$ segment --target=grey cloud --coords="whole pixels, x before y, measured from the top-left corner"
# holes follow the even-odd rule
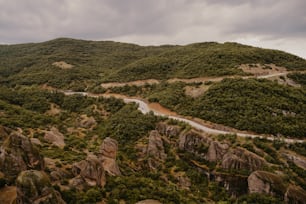
[[[267,40],[276,39],[291,39],[293,42],[296,37],[305,42],[306,30],[306,18],[305,14],[306,6],[306,0],[184,0],[94,0],[8,0],[0,0],[0,43],[13,43],[48,40],[57,37],[68,37],[97,40],[110,39],[121,39],[147,44],[151,42],[158,43],[185,43],[199,41],[232,41],[238,38],[249,36]]]

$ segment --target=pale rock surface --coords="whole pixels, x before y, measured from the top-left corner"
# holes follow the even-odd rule
[[[97,157],[93,155],[89,155],[86,159],[79,162],[73,164],[72,168],[72,172],[75,177],[79,177],[85,181],[86,185],[91,186],[98,186],[103,187],[105,184],[106,180],[105,176],[105,172],[101,162]]]
[[[147,156],[149,157],[148,162],[149,166],[151,170],[156,170],[159,165],[165,160],[167,156],[164,149],[163,142],[161,135],[155,130],[154,130],[150,132],[149,136],[149,140],[147,148]]]
[[[108,137],[104,139],[100,148],[99,158],[102,162],[103,167],[106,172],[113,176],[120,175],[121,175],[121,173],[118,165],[116,161],[116,157],[118,149],[118,142],[115,140],[109,137]]]
[[[57,128],[53,127],[52,127],[50,131],[45,131],[44,139],[50,143],[51,143],[59,147],[59,148],[63,148],[65,145],[64,139],[64,135],[60,132],[59,131]]]

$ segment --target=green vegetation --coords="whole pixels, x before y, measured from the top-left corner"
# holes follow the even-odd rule
[[[184,115],[194,116],[206,120],[236,128],[242,130],[250,130],[259,133],[264,133],[268,134],[290,136],[302,138],[306,135],[306,93],[304,89],[299,89],[285,86],[266,80],[249,79],[245,80],[241,79],[224,79],[224,80],[211,86],[209,90],[199,97],[193,98],[185,95],[184,90],[184,83],[179,82],[170,84],[166,83],[161,83],[144,95],[148,97],[149,101],[154,102],[158,102],[164,106]]]
[[[303,85],[301,86],[306,86],[306,73],[290,73],[292,74],[288,74],[288,77],[293,80],[297,83]]]
[[[59,183],[67,187],[72,174],[71,164],[85,159],[88,152],[97,154],[104,138],[109,137],[116,139],[119,145],[117,160],[122,176],[108,176],[104,188],[90,187],[80,190],[72,188],[68,190],[55,186],[67,203],[94,203],[102,201],[108,203],[133,203],[145,199],[156,199],[164,203],[204,203],[208,202],[229,203],[282,203],[284,200],[264,195],[250,194],[235,198],[228,194],[222,183],[216,177],[218,173],[227,176],[238,176],[245,178],[252,172],[247,171],[222,169],[220,161],[210,162],[204,159],[210,147],[205,140],[196,143],[190,152],[178,148],[178,135],[169,137],[161,136],[166,158],[156,160],[156,169],[153,170],[149,163],[153,157],[147,153],[148,135],[150,131],[156,129],[156,124],[162,121],[172,125],[178,125],[184,133],[192,128],[181,122],[155,116],[151,112],[145,115],[138,111],[136,104],[127,104],[115,98],[95,98],[78,95],[66,96],[62,93],[41,90],[41,85],[47,85],[59,88],[80,91],[123,93],[130,96],[140,96],[152,102],[158,102],[162,105],[183,115],[191,116],[240,129],[281,136],[279,140],[273,142],[260,139],[243,139],[233,135],[218,135],[211,138],[217,142],[225,142],[232,148],[245,148],[264,158],[269,164],[264,169],[271,172],[282,171],[288,184],[295,184],[305,188],[305,170],[287,160],[279,152],[290,150],[305,156],[305,143],[297,144],[286,144],[281,140],[282,136],[304,138],[306,134],[306,93],[304,87],[300,88],[287,87],[267,80],[245,79],[225,79],[220,82],[206,82],[208,90],[198,97],[190,97],[185,94],[186,82],[167,83],[166,79],[175,77],[182,78],[213,76],[245,75],[238,67],[242,64],[260,64],[268,68],[267,64],[273,63],[279,66],[284,66],[289,70],[303,70],[306,66],[306,60],[280,51],[263,49],[232,43],[200,43],[183,46],[151,46],[145,47],[124,43],[84,41],[61,38],[44,43],[0,46],[0,125],[14,129],[22,128],[23,134],[40,140],[40,153],[45,157],[55,159],[54,164],[47,167],[46,172],[50,173],[55,170],[66,175]],[[151,85],[114,87],[107,90],[100,86],[100,82],[113,81],[128,81],[153,78],[163,80],[160,84]],[[45,132],[54,127],[64,135],[65,148],[59,148],[45,139]],[[287,76],[300,84],[305,85],[305,74],[297,73]],[[52,64],[61,60],[74,66],[69,69],[63,69]],[[93,120],[93,125],[85,125],[81,122],[84,118]],[[189,83],[188,86],[200,87],[202,83]],[[0,178],[0,187],[6,184]],[[284,187],[278,182],[275,187]]]
[[[158,55],[150,56],[134,62],[113,73],[108,80],[115,81],[129,81],[152,78],[157,79],[165,79],[177,77],[180,78],[189,78],[205,76],[223,76],[227,75],[244,74],[237,67],[242,64],[250,64],[254,63],[267,64],[273,63],[280,66],[284,66],[290,69],[305,69],[306,61],[303,59],[285,53],[280,51],[263,49],[243,45],[235,43],[226,43],[222,44],[211,42],[207,43],[198,43],[185,46],[177,46]]]
[[[54,87],[78,90],[83,90],[92,84],[96,84],[102,81],[127,81],[152,78],[159,79],[166,79],[175,77],[184,78],[188,78],[204,76],[212,76],[239,75],[244,74],[241,70],[237,69],[240,64],[268,64],[273,63],[291,70],[303,70],[306,66],[306,60],[281,51],[264,49],[233,43],[227,43],[221,44],[212,42],[208,43],[199,43],[182,46],[147,46],[145,47],[132,44],[120,43],[108,41],[102,41],[98,42],[77,40],[65,38],[59,38],[48,42],[13,45],[0,45],[0,83],[12,86],[19,84],[23,85],[40,84],[47,84]],[[70,69],[64,69],[57,67],[52,64],[61,60],[74,66]]]

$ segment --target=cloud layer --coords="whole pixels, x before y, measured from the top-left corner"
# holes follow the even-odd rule
[[[21,1],[15,0],[0,0],[0,43],[13,43],[45,41],[58,37],[67,37],[97,40],[113,40],[138,43],[139,44],[183,44],[204,41],[235,41],[258,46],[285,50],[299,55],[306,58],[306,0],[179,0],[123,0],[25,0]]]

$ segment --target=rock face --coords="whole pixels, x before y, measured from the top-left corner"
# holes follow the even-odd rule
[[[78,182],[79,184],[91,186],[99,186],[103,187],[105,184],[105,174],[104,169],[101,162],[96,156],[92,155],[91,155],[86,158],[86,159],[74,164],[73,163],[72,172],[75,177],[76,177],[73,181],[73,183],[75,179],[80,180],[85,182],[81,183],[83,182]],[[73,187],[76,187],[74,183]]]
[[[221,160],[226,152],[228,151],[229,147],[229,145],[225,143],[215,142],[217,141],[213,141],[211,142],[210,142],[208,150],[206,155],[206,159],[211,162],[215,162]]]
[[[50,131],[46,131],[44,137],[45,140],[61,148],[63,148],[65,145],[64,139],[64,135],[61,133],[60,133],[58,129],[54,127],[52,127]]]
[[[28,138],[20,134],[15,132],[8,137],[0,148],[0,170],[5,174],[7,179],[10,181],[14,180],[20,172],[30,169],[40,170],[44,169],[44,159],[40,154],[38,149],[32,144]]]
[[[231,196],[236,197],[241,196],[239,195],[247,194],[248,192],[248,185],[247,176],[243,176],[226,174],[221,174],[221,173],[215,175],[215,180],[225,188]]]
[[[17,194],[16,203],[19,204],[63,204],[65,203],[62,199],[60,194],[52,188],[50,181],[48,177],[44,172],[40,171],[32,170],[27,170],[29,171],[25,171],[21,172],[16,181],[17,190]]]
[[[189,132],[181,134],[179,138],[179,148],[186,151],[197,155],[198,156],[202,157],[202,158],[212,162],[220,161],[228,150],[229,149],[229,145],[225,143],[214,141],[206,135],[204,134],[199,133],[195,131],[189,131]]]
[[[282,153],[282,156],[287,160],[293,162],[293,163],[301,168],[304,168],[302,169],[306,170],[306,157],[301,156],[291,152],[292,153],[287,152],[289,153],[285,152],[287,153]]]
[[[106,172],[113,176],[117,175],[121,175],[121,173],[118,166],[116,162],[116,157],[118,149],[118,145],[117,141],[109,137],[108,137],[103,140],[100,150],[99,158],[102,162],[103,167]]]
[[[161,136],[156,130],[154,130],[150,132],[149,136],[149,140],[147,150],[147,156],[149,157],[148,161],[149,167],[151,170],[156,170],[162,161],[166,159],[167,155],[165,154],[162,137]]]
[[[162,122],[157,124],[156,129],[161,135],[164,135],[168,137],[173,137],[178,136],[181,131],[181,127],[173,125],[167,125],[166,123],[162,123]]]
[[[225,154],[222,160],[221,166],[225,169],[245,170],[252,172],[250,171],[260,170],[266,164],[265,160],[253,153],[248,151],[248,150],[241,148],[234,148],[236,149],[232,149],[227,153]]]
[[[255,193],[268,194],[273,196],[276,195],[282,195],[286,192],[286,188],[283,181],[281,177],[275,174],[269,173],[271,172],[259,171],[254,171],[248,178],[248,187],[249,193]]]
[[[306,191],[301,188],[302,187],[294,186],[290,185],[287,190],[285,194],[285,195],[284,199],[286,203],[299,204],[304,204],[306,201]]]

